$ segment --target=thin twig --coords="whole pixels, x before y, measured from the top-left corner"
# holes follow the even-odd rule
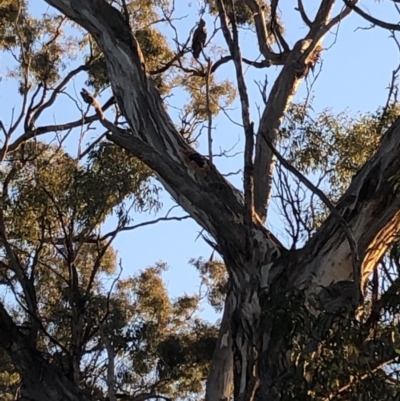
[[[272,152],[282,165],[299,179],[308,189],[314,193],[321,199],[338,221],[344,232],[349,243],[352,257],[353,273],[353,278],[356,285],[357,293],[357,302],[361,301],[362,297],[361,278],[361,262],[359,256],[357,243],[349,226],[343,217],[323,192],[313,184],[299,171],[288,162],[275,148],[270,141],[266,140],[266,141]]]

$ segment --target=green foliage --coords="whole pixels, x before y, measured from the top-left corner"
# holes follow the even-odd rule
[[[379,145],[381,138],[397,118],[400,108],[398,103],[389,104],[385,109],[381,108],[374,112],[354,116],[348,112],[335,113],[327,109],[317,114],[313,112],[311,104],[298,103],[290,106],[280,133],[281,137],[281,151],[291,164],[310,179],[315,184],[320,187],[334,205],[348,187],[353,177],[364,164],[374,153]],[[286,219],[295,220],[298,224],[287,224],[288,232],[298,247],[300,239],[309,238],[326,218],[329,212],[326,206],[317,196],[309,197],[301,190],[302,185],[295,180],[295,186],[285,169],[277,168],[278,181],[276,198]],[[395,174],[389,179],[399,181],[399,174]]]
[[[315,116],[311,115],[310,108],[300,104],[293,104],[286,117],[286,123],[282,133],[283,138],[288,138],[286,148],[288,158],[297,168],[306,173],[311,172],[323,171],[328,173],[328,178],[332,191],[329,195],[336,199],[348,186],[353,176],[372,155],[379,144],[381,137],[396,119],[400,109],[399,104],[392,104],[386,109],[379,108],[376,112],[363,115],[353,116],[347,112],[335,114],[328,109]]]
[[[156,209],[160,207],[157,198],[158,187],[150,184],[151,172],[139,161],[127,155],[125,151],[106,143],[100,144],[90,152],[86,166],[80,166],[77,161],[55,147],[46,145],[39,142],[26,144],[23,154],[16,154],[16,159],[22,156],[27,162],[22,164],[12,158],[13,165],[6,167],[6,171],[12,172],[13,178],[9,188],[10,192],[9,201],[10,205],[9,226],[14,228],[11,235],[36,241],[43,231],[42,223],[50,232],[60,232],[59,221],[60,213],[65,213],[83,233],[93,230],[97,225],[103,223],[114,207],[121,204],[125,199],[132,199],[135,208],[142,211]],[[38,225],[32,224],[32,221],[39,221]]]
[[[205,262],[202,257],[198,259],[192,259],[188,262],[191,264],[199,271],[202,282],[207,288],[207,299],[211,306],[215,308],[215,310],[221,312],[223,308],[226,294],[227,293],[228,279],[225,265],[220,261],[211,259]]]
[[[234,0],[233,3],[235,8],[237,24],[242,25],[254,25],[253,17],[253,13],[248,5],[244,1],[238,0]],[[218,15],[218,9],[215,0],[207,0],[206,2],[208,5],[210,14]],[[225,2],[225,7],[228,17],[232,12],[230,2]],[[262,1],[262,5],[264,6],[264,12],[269,13],[270,6],[266,1]]]
[[[86,61],[89,65],[88,74],[88,78],[85,83],[86,85],[94,88],[97,92],[108,87],[110,84],[108,77],[107,67],[104,56],[99,50],[95,44],[93,44],[92,55],[86,58]]]
[[[48,16],[46,15],[39,19],[33,17],[28,14],[28,8],[26,2],[22,1],[7,1],[0,4],[0,50],[4,50],[12,54],[17,62],[15,68],[9,68],[8,72],[8,76],[19,79],[20,89],[20,93],[24,94],[38,84],[48,87],[52,87],[61,77],[60,73],[64,68],[63,58],[70,52],[71,46],[70,38],[65,37],[62,29],[63,23],[60,17]]]
[[[149,71],[156,71],[163,67],[165,64],[173,58],[174,54],[168,46],[166,37],[156,30],[151,28],[146,28],[135,31],[135,36],[144,55],[147,67]],[[166,81],[166,74],[162,74],[153,75],[154,82],[161,95],[165,95],[170,92],[171,88]]]
[[[28,307],[28,294],[23,290],[20,271],[33,279],[35,298],[42,329],[34,329],[35,322],[27,311],[14,302],[10,306],[16,319],[25,327],[38,335],[37,347],[58,371],[73,381],[78,367],[82,385],[91,393],[101,395],[104,391],[102,382],[106,374],[98,362],[106,350],[101,331],[107,336],[113,345],[117,369],[116,378],[119,387],[135,391],[156,386],[161,393],[175,397],[201,392],[217,337],[216,328],[194,317],[200,306],[200,297],[187,295],[171,300],[161,276],[167,267],[162,264],[149,268],[132,277],[119,278],[116,254],[109,241],[110,236],[101,237],[101,225],[113,210],[117,209],[118,230],[126,226],[130,219],[122,206],[128,202],[139,212],[158,209],[157,188],[151,184],[151,172],[140,162],[109,143],[101,143],[91,150],[84,165],[66,153],[62,148],[38,142],[30,142],[7,158],[2,170],[3,194],[5,200],[4,221],[7,228],[6,238],[14,246],[12,254],[2,245],[0,249],[0,283],[11,291],[20,304]],[[0,390],[5,399],[10,398],[19,384],[19,378],[7,357],[0,353],[3,362],[0,374]],[[170,344],[174,344],[174,354],[170,354]],[[13,265],[13,256],[18,262],[18,266]]]
[[[149,25],[149,22],[152,21],[158,17],[157,9],[160,8],[164,10],[168,10],[168,8],[171,4],[171,0],[129,0],[126,2],[127,8],[129,13],[130,21],[134,26],[145,25]]]
[[[126,299],[124,309],[130,316],[131,325],[125,339],[125,346],[129,356],[122,360],[123,366],[121,375],[125,377],[125,385],[142,382],[149,386],[154,382],[154,371],[157,376],[156,381],[158,390],[171,396],[184,396],[190,393],[202,393],[202,384],[208,369],[217,336],[217,329],[193,316],[199,309],[199,298],[195,296],[182,296],[173,301],[169,298],[166,287],[160,275],[167,268],[163,263],[143,271],[138,276],[118,282],[119,293]]]
[[[148,71],[156,71],[162,67],[166,62],[173,58],[174,54],[169,48],[165,37],[161,33],[154,29],[148,27],[134,32],[135,37],[139,44],[145,59]],[[85,84],[93,87],[97,92],[109,86],[109,82],[105,60],[103,54],[99,52],[97,45],[93,44],[93,48],[90,57],[86,57],[89,64],[88,79]],[[171,89],[166,81],[166,74],[161,73],[153,76],[153,79],[157,88],[162,95],[166,95]]]
[[[307,401],[322,401],[328,399],[363,401],[371,400],[392,399],[400,389],[397,379],[398,374],[395,367],[381,368],[380,357],[385,360],[397,357],[400,341],[400,334],[396,320],[393,314],[388,315],[389,308],[385,307],[380,311],[378,321],[371,327],[371,316],[368,311],[362,318],[348,312],[348,300],[343,296],[334,297],[336,304],[335,310],[328,307],[327,298],[322,296],[305,301],[304,292],[290,291],[284,294],[275,292],[263,298],[262,308],[264,312],[262,322],[264,330],[272,328],[271,337],[272,344],[279,344],[287,351],[283,356],[276,355],[275,363],[287,365],[289,360],[295,365],[287,368],[287,373],[277,389],[283,401],[295,399]],[[354,283],[344,281],[338,289],[340,293],[346,293],[345,287]],[[399,302],[398,295],[390,298],[398,309]],[[322,291],[329,294],[332,290],[328,287]],[[364,307],[364,312],[369,308]]]
[[[284,26],[278,15],[272,16],[270,3],[264,0],[257,1],[260,5],[266,18],[265,22],[267,29],[269,43],[273,44],[277,42],[277,33],[284,34]],[[236,21],[239,27],[244,27],[254,25],[254,14],[249,6],[243,0],[234,0],[233,3],[235,9]],[[215,15],[219,15],[216,0],[206,0],[210,14]],[[225,2],[225,8],[228,18],[231,18],[232,11],[231,2]]]
[[[151,391],[176,399],[202,399],[205,381],[217,339],[217,328],[198,317],[202,296],[188,294],[171,300],[162,276],[167,267],[160,263],[131,276],[121,276],[121,268],[112,241],[121,230],[128,230],[134,212],[146,213],[160,210],[159,189],[150,170],[123,150],[101,140],[92,144],[83,162],[66,151],[59,134],[69,128],[56,127],[58,147],[35,139],[6,154],[0,169],[1,194],[0,223],[0,284],[7,295],[7,306],[15,321],[54,368],[96,399],[105,400],[108,355],[104,338],[110,341],[114,353],[116,389],[129,395]],[[373,364],[386,352],[391,352],[392,360],[397,363],[400,345],[397,315],[400,310],[398,299],[399,251],[396,243],[386,261],[390,266],[390,285],[380,288],[381,302],[373,301],[371,288],[361,314],[356,317],[348,313],[349,298],[333,311],[319,299],[307,301],[303,292],[273,293],[265,299],[261,294],[262,320],[259,329],[270,333],[272,342],[283,346],[285,354],[276,356],[276,364],[291,364],[278,389],[284,399],[326,400],[328,395],[338,400],[388,399],[400,391],[395,364],[385,369]],[[0,50],[14,56],[17,65],[9,67],[7,76],[19,83],[20,93],[30,110],[22,115],[20,129],[25,133],[35,129],[46,101],[52,96],[49,105],[62,94],[76,102],[65,72],[82,53],[86,64],[82,69],[86,82],[97,92],[108,90],[110,85],[104,57],[96,44],[73,24],[58,17],[46,15],[34,19],[24,1],[6,0],[0,3]],[[373,154],[382,136],[398,116],[399,104],[370,114],[354,116],[347,112],[336,114],[329,110],[314,115],[310,106],[295,104],[289,108],[281,135],[283,152],[298,169],[308,175],[324,174],[329,196],[335,202],[360,167]],[[199,126],[232,104],[237,95],[233,83],[227,80],[218,81],[215,74],[207,77],[207,66],[187,56],[188,48],[170,69],[165,68],[176,54],[157,22],[164,18],[175,4],[168,1],[135,0],[127,2],[130,25],[142,51],[147,69],[166,100],[176,89],[185,91],[188,101],[179,107],[183,123],[191,126],[190,137]],[[225,265],[212,257],[207,261],[201,258],[189,261],[199,272],[207,301],[218,311],[222,311],[228,287]],[[8,357],[0,350],[0,398],[13,400],[20,379]],[[278,16],[271,16],[270,2],[263,2],[269,43],[275,43],[283,28]],[[253,14],[245,2],[234,0],[239,28],[254,25]],[[319,205],[303,226],[312,233],[324,217],[325,209]],[[211,44],[206,50],[211,61],[217,60],[222,52]],[[115,112],[114,124],[121,127],[124,119],[116,107],[105,112]],[[208,9],[213,16],[217,14],[216,1],[208,0]],[[75,37],[65,35],[64,26],[74,31]],[[105,232],[108,223],[115,225],[113,230]],[[98,122],[92,120],[88,129],[93,129]],[[123,8],[122,2],[112,2],[117,7]],[[299,215],[309,213],[305,206]],[[61,90],[54,90],[65,79]]]
[[[54,83],[59,79],[57,64],[59,60],[58,53],[59,55],[59,49],[54,48],[47,49],[38,53],[33,56],[31,66],[36,78],[39,82],[43,82]]]
[[[180,84],[190,95],[191,100],[186,107],[187,112],[193,113],[198,119],[207,120],[208,116],[208,109],[204,100],[207,96],[206,78],[195,76],[190,77],[184,77],[180,83]],[[229,106],[234,100],[236,96],[236,92],[232,84],[229,80],[225,80],[217,84],[213,75],[210,79],[208,92],[210,97],[210,105],[209,109],[212,115],[215,116],[219,114],[220,110]]]
[[[158,393],[175,398],[201,398],[217,336],[217,328],[197,317],[202,299],[196,295],[185,295],[173,300],[169,297],[162,275],[166,268],[163,264],[148,268],[136,275],[120,277],[121,271],[112,241],[121,230],[128,229],[133,213],[157,212],[160,208],[159,189],[150,170],[123,150],[101,140],[90,145],[83,160],[79,160],[64,147],[59,133],[67,128],[54,128],[57,145],[35,139],[24,143],[15,150],[6,154],[0,168],[1,196],[0,222],[5,228],[0,246],[0,284],[7,295],[7,306],[15,321],[31,339],[33,344],[57,371],[79,384],[84,391],[101,400],[105,398],[106,362],[107,351],[104,337],[113,345],[116,385],[119,391],[128,393],[145,392],[156,388]],[[97,45],[74,24],[60,17],[46,14],[39,17],[30,16],[28,5],[23,2],[5,1],[0,4],[0,50],[12,55],[15,65],[8,66],[7,77],[17,83],[21,97],[28,105],[19,128],[26,131],[41,128],[44,112],[62,96],[72,100],[70,84],[79,71],[86,74],[86,81],[97,93],[109,89],[109,81],[104,58]],[[147,72],[151,74],[162,95],[169,95],[176,85],[184,87],[190,98],[185,110],[198,122],[206,121],[209,111],[204,106],[206,83],[204,77],[187,78],[187,74],[175,68],[157,74],[175,55],[166,38],[155,26],[161,11],[168,11],[169,1],[135,0],[127,3],[132,30],[142,50]],[[219,309],[223,303],[223,265],[214,263],[201,272],[211,302]],[[236,95],[231,82],[217,82],[212,75],[209,84],[211,115],[216,116],[223,107],[232,103]],[[1,352],[0,399],[13,399],[21,379],[8,357]],[[85,65],[75,72],[70,68],[83,53]],[[115,124],[119,125],[122,118],[117,107]],[[105,233],[111,221],[115,228]]]
[[[20,380],[19,376],[10,360],[9,356],[8,356],[3,349],[0,349],[0,395],[2,400],[7,401],[15,401],[15,395],[17,391]]]
[[[10,48],[16,45],[17,41],[17,35],[18,29],[17,27],[25,22],[26,12],[26,5],[24,1],[12,0],[3,0],[0,5],[0,49]]]
[[[163,67],[166,62],[172,59],[174,55],[173,51],[169,48],[166,37],[157,30],[150,26],[150,22],[159,18],[155,8],[158,6],[166,6],[168,2],[162,1],[157,2],[144,0],[134,0],[127,3],[127,8],[129,12],[129,18],[134,35],[139,44],[146,63],[146,67],[148,71],[156,71]],[[99,50],[97,45],[92,42],[92,49],[90,55],[87,59],[90,63],[89,74],[89,78],[86,83],[90,86],[94,87],[97,92],[109,86],[106,65],[104,57]],[[156,86],[162,95],[168,94],[171,89],[167,81],[167,74],[160,73],[152,76]]]
[[[218,334],[217,328],[196,320],[193,324],[192,331],[188,333],[173,334],[167,337],[158,345],[158,352],[160,356],[159,362],[157,368],[160,380],[177,381],[176,395],[190,393],[201,393],[203,389],[203,382],[207,376],[213,354],[216,344]]]

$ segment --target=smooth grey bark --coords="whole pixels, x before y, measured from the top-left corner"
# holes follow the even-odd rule
[[[351,9],[347,7],[334,17],[330,18],[336,0],[322,0],[317,11],[314,21],[309,23],[309,30],[303,39],[297,41],[290,51],[285,43],[283,51],[278,54],[274,53],[268,43],[268,34],[265,22],[265,17],[262,6],[255,0],[244,0],[254,14],[254,19],[260,50],[267,60],[271,60],[271,65],[282,65],[283,67],[278,77],[273,84],[260,120],[256,140],[256,151],[254,161],[254,208],[260,219],[265,222],[267,218],[267,212],[271,194],[274,169],[274,157],[268,144],[276,145],[281,124],[286,111],[296,93],[301,82],[307,75],[310,69],[315,52],[322,50],[321,45],[326,34],[337,24],[350,14]]]
[[[231,297],[226,313],[230,318],[230,325],[225,326],[225,333],[231,333],[233,356],[233,375],[235,400],[278,400],[280,395],[275,392],[275,384],[288,365],[276,351],[282,348],[271,340],[272,327],[262,320],[263,297],[273,289],[277,291],[295,287],[310,294],[317,292],[324,284],[350,280],[353,270],[349,246],[338,221],[331,215],[311,240],[300,251],[288,252],[274,240],[258,219],[245,223],[243,197],[218,172],[212,164],[206,163],[201,170],[193,164],[188,156],[196,152],[183,141],[165,110],[161,98],[147,74],[145,65],[136,41],[119,12],[102,0],[45,0],[92,34],[104,53],[114,96],[130,126],[130,132],[113,130],[109,138],[143,161],[154,170],[171,195],[197,222],[213,236],[220,250],[229,273]],[[399,227],[400,198],[394,177],[400,167],[400,124],[398,120],[385,136],[376,154],[356,176],[337,207],[356,238],[363,263],[363,280],[368,275],[390,243],[393,230]],[[34,400],[65,399],[69,401],[85,401],[76,386],[50,371],[45,361],[31,349],[15,327],[4,309],[0,310],[7,324],[0,324],[0,345],[11,354],[18,347],[20,353],[12,358],[24,381],[26,396]],[[229,379],[229,373],[214,360],[207,387],[207,393],[222,399],[228,387],[221,385],[221,374]],[[300,43],[303,64],[316,44],[315,39]],[[334,1],[323,1],[315,21],[324,21],[323,12],[331,8]],[[39,387],[32,378],[38,378],[37,366],[41,366],[44,373],[39,379],[46,382]],[[225,340],[221,331],[220,344]]]

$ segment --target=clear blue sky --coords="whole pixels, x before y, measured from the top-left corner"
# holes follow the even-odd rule
[[[341,23],[334,33],[328,34],[323,46],[330,49],[322,54],[323,69],[314,88],[315,99],[313,103],[316,112],[328,107],[338,112],[347,108],[354,113],[374,110],[386,101],[387,87],[390,81],[391,72],[399,62],[399,54],[393,40],[389,39],[389,32],[379,28],[364,30],[371,25],[353,14]],[[181,222],[168,222],[120,234],[114,243],[123,264],[125,274],[129,275],[158,261],[166,261],[171,269],[164,275],[171,295],[176,297],[184,292],[198,292],[199,284],[198,276],[193,267],[188,265],[188,260],[193,257],[210,257],[211,250],[201,238],[197,239],[200,229],[194,221],[186,220]],[[226,117],[222,116],[213,122],[216,128],[214,136],[214,150],[231,148],[242,136],[241,129],[228,121]],[[252,117],[255,122],[258,118],[257,105],[263,105],[254,80],[262,80],[267,73],[270,88],[280,68],[272,68],[263,70],[246,69],[246,75],[252,106]],[[298,13],[294,11],[297,1],[284,0],[281,9],[290,45],[307,32],[300,20]],[[38,125],[66,122],[79,117],[69,98],[65,96],[39,121]],[[183,0],[178,0],[179,6],[176,17],[189,16],[176,22],[183,42],[198,18],[196,2],[189,8]],[[2,112],[0,119],[5,123],[9,121],[13,106],[20,104],[12,82],[1,82],[0,105]],[[361,7],[376,16],[395,23],[399,21],[391,1],[379,5],[372,0],[361,2]],[[242,35],[242,47],[244,56],[251,59],[259,58],[258,48],[253,35],[249,30]],[[241,166],[242,154],[235,158],[217,159],[216,163],[223,173],[237,171]],[[282,224],[277,213],[271,213],[269,225],[278,236],[282,229]],[[233,66],[231,62],[222,67],[218,74],[219,78],[234,78]],[[30,3],[36,16],[49,8],[43,0],[35,0]],[[317,7],[318,0],[305,0],[304,4],[311,18]],[[164,206],[161,216],[173,205],[168,194],[164,191],[162,195]],[[237,101],[231,108],[231,117],[240,123],[240,109]],[[82,74],[68,89],[79,91],[85,78]],[[169,101],[175,105],[184,104],[184,97],[179,93]],[[3,56],[0,60],[0,73],[3,74],[10,60]],[[151,219],[155,216],[141,215],[134,215],[135,223]],[[306,86],[304,82],[296,98],[300,99],[306,95]],[[79,133],[75,133],[68,142],[71,146],[76,145]],[[204,312],[205,317],[212,319],[214,315],[208,307]],[[242,151],[243,141],[237,144],[235,151]],[[206,153],[205,143],[202,143],[198,151]],[[240,188],[240,179],[236,178],[232,181]],[[207,18],[210,32],[212,20]],[[215,43],[223,44],[219,36]],[[174,214],[185,214],[178,211]]]

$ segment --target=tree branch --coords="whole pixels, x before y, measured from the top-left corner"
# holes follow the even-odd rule
[[[223,34],[228,46],[235,65],[236,77],[241,104],[242,120],[244,128],[245,138],[244,165],[244,184],[245,206],[245,222],[249,227],[252,223],[254,206],[253,160],[254,134],[253,125],[250,120],[249,101],[246,84],[244,79],[241,52],[239,45],[239,37],[236,20],[236,15],[234,5],[230,0],[230,5],[232,12],[229,18],[232,28],[232,37],[228,27],[228,17],[222,0],[217,0],[217,5]]]
[[[35,106],[31,108],[33,109],[28,110],[28,115],[27,119],[26,128],[34,127],[36,122],[44,110],[50,107],[55,101],[60,92],[64,89],[68,82],[81,71],[88,71],[90,66],[90,62],[80,66],[69,72],[53,91],[48,101],[44,102],[44,98]]]
[[[282,46],[283,50],[283,52],[288,54],[290,52],[290,48],[283,35],[282,34],[278,24],[277,17],[277,9],[279,1],[280,0],[273,0],[271,1],[270,22],[270,26],[273,34],[278,45]]]
[[[322,0],[318,10],[315,18],[312,24],[314,29],[316,30],[320,27],[326,25],[329,19],[336,0]]]
[[[314,53],[319,49],[324,37],[334,25],[338,23],[349,13],[345,10],[329,22],[330,15],[334,4],[334,0],[322,1],[311,29],[304,39],[297,42],[290,53],[286,56],[285,63],[271,90],[260,121],[256,141],[256,151],[254,165],[255,172],[254,181],[254,194],[255,210],[261,220],[265,222],[267,218],[267,210],[270,200],[274,167],[274,157],[268,144],[277,145],[279,130],[284,114],[296,93],[301,81],[307,74],[312,63]]]
[[[145,394],[141,394],[134,396],[127,395],[123,394],[117,394],[116,397],[118,400],[125,401],[146,401],[150,399],[159,399],[165,401],[172,401],[171,398],[165,396],[159,395],[152,393],[149,393]]]
[[[44,360],[39,351],[33,348],[31,341],[28,337],[24,336],[15,325],[1,302],[0,304],[0,346],[6,351],[20,375],[22,379],[21,394],[26,399],[46,401],[62,400],[69,401],[90,401],[80,391],[78,387],[61,376],[58,375],[48,362]]]
[[[115,401],[117,400],[115,388],[115,355],[114,348],[111,341],[108,337],[103,328],[103,324],[98,319],[97,323],[99,330],[100,335],[103,342],[105,346],[107,353],[107,378],[106,383],[107,381],[108,397],[109,401]]]
[[[343,0],[347,7],[349,8],[369,22],[370,22],[375,25],[388,30],[396,31],[400,31],[400,24],[394,24],[385,22],[381,20],[375,18],[365,12],[354,4],[357,2],[353,2],[349,0]]]
[[[398,171],[400,171],[400,119],[397,119],[384,136],[376,153],[360,170],[354,177],[348,189],[337,204],[336,209],[345,221],[352,232],[358,248],[359,257],[362,262],[361,277],[361,285],[364,286],[372,271],[390,245],[396,238],[395,234],[400,228],[400,200],[398,184],[400,177]],[[296,285],[315,283],[318,286],[327,286],[334,282],[353,279],[353,270],[350,250],[347,242],[342,240],[344,234],[339,222],[335,215],[331,214],[300,252],[306,260],[311,261],[304,269],[300,268],[297,273]]]
[[[262,55],[268,60],[279,60],[279,64],[283,64],[284,60],[287,55],[283,53],[278,54],[273,52],[269,44],[267,28],[265,21],[266,19],[264,13],[260,4],[255,0],[243,0],[249,7],[253,13],[254,22],[255,24],[258,42],[259,48]]]
[[[34,138],[47,133],[61,131],[66,131],[78,127],[82,126],[82,124],[87,124],[99,120],[97,113],[91,116],[84,117],[69,123],[43,126],[32,130],[29,130],[24,133],[13,142],[11,144],[5,145],[0,150],[0,160],[2,160],[5,156],[7,152],[15,151],[24,143],[30,139]],[[103,111],[109,108],[114,102],[114,98],[112,96],[102,107]]]
[[[298,5],[296,9],[297,10],[298,10],[304,23],[309,27],[311,28],[312,24],[312,23],[309,19],[304,8],[304,6],[302,0],[298,0]]]
[[[70,18],[81,25],[94,36],[105,55],[107,67],[115,98],[131,129],[131,133],[115,130],[107,138],[129,150],[129,152],[142,160],[156,172],[160,180],[179,204],[204,228],[218,241],[226,236],[227,232],[236,233],[243,228],[243,201],[239,192],[233,188],[208,160],[193,150],[176,130],[163,105],[162,100],[151,79],[147,74],[145,64],[137,43],[125,21],[117,10],[103,1],[93,0],[83,3],[78,0],[46,0],[49,4],[54,6]],[[238,237],[232,241],[240,249],[244,246]],[[131,88],[136,88],[133,93]]]
[[[353,234],[346,221],[323,192],[309,181],[305,176],[288,162],[274,147],[271,143],[268,143],[273,153],[282,165],[299,179],[308,189],[319,197],[327,207],[333,216],[336,218],[346,237],[351,251],[353,280],[356,284],[358,292],[356,296],[356,302],[359,303],[362,299],[361,276],[361,262],[359,256],[358,248]]]

